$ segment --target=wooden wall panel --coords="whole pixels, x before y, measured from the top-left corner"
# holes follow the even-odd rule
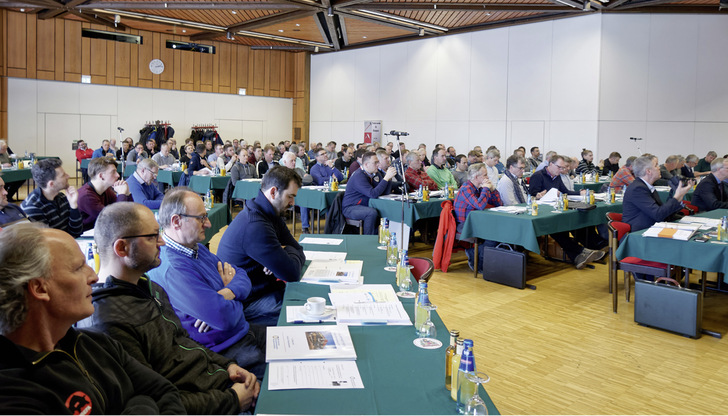
[[[245,88],[248,95],[293,98],[293,127],[302,131],[302,140],[307,140],[308,133],[310,57],[308,53],[297,53],[273,50],[251,50],[248,46],[218,42],[208,42],[217,48],[214,55],[167,49],[165,43],[169,39],[188,41],[189,37],[130,29],[122,32],[143,36],[141,46],[80,37],[82,28],[113,30],[103,26],[72,20],[58,19],[38,20],[36,15],[16,12],[2,9],[0,13],[0,78],[0,94],[4,107],[0,109],[0,135],[6,136],[7,130],[7,101],[7,77],[16,77],[49,80],[80,82],[81,75],[92,75],[92,83],[99,84],[237,94],[239,88]],[[157,57],[165,63],[165,71],[160,75],[154,75],[148,70],[149,61]]]

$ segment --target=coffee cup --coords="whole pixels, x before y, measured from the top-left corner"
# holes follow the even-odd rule
[[[326,302],[325,298],[319,297],[309,297],[307,301],[304,306],[308,314],[313,315],[322,315],[325,310]]]

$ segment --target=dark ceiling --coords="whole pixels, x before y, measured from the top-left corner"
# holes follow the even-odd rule
[[[211,1],[189,0],[131,0],[119,1],[97,0],[0,0],[0,7],[37,15],[39,19],[64,18],[89,21],[121,30],[129,28],[188,36],[192,42],[217,41],[247,45],[256,49],[276,49],[321,52],[341,50],[484,29],[597,13],[728,13],[726,9],[721,9],[719,0],[610,0],[455,0],[431,1],[397,0],[282,0],[260,1],[218,0]]]

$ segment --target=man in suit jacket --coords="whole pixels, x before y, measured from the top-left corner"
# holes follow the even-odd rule
[[[689,154],[685,159],[685,165],[681,169],[681,176],[688,178],[695,178],[695,174],[694,169],[697,165],[699,160],[695,154]]]
[[[682,209],[683,205],[681,201],[692,185],[691,183],[679,185],[676,189],[673,197],[663,204],[653,185],[660,177],[660,169],[657,163],[657,158],[653,156],[643,156],[633,161],[633,171],[636,178],[628,187],[625,193],[623,205],[623,221],[630,224],[632,231],[637,231],[647,228],[660,221],[670,221],[673,215]]]
[[[728,208],[728,187],[724,182],[728,177],[728,159],[718,158],[711,163],[711,174],[702,179],[696,188],[691,203],[697,206],[701,212]]]

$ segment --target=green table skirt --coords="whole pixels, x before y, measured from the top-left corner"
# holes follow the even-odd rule
[[[4,168],[0,171],[0,175],[5,183],[9,183],[13,182],[24,181],[32,178],[31,169],[18,169]]]
[[[258,194],[261,187],[261,180],[257,179],[253,180],[239,180],[235,185],[232,197],[233,199],[248,200],[254,199]]]
[[[620,244],[616,254],[619,260],[629,257],[635,257],[645,260],[659,262],[702,271],[724,273],[724,281],[728,283],[728,244],[723,244],[713,242],[698,242],[694,239],[704,233],[700,231],[688,241],[674,240],[665,238],[647,237],[642,236],[645,230],[627,234]],[[728,210],[720,209],[698,214],[698,216],[712,218],[720,218],[728,214]]]
[[[177,171],[159,170],[157,180],[160,183],[164,183],[171,186],[177,186],[181,177],[183,173],[182,171]]]
[[[206,194],[208,190],[216,190],[225,189],[230,180],[230,176],[191,176],[189,187],[195,192],[201,194]]]
[[[209,218],[212,225],[210,228],[205,231],[205,239],[203,244],[208,244],[212,238],[217,232],[228,224],[228,212],[226,204],[216,204],[208,213]]]
[[[298,191],[295,201],[295,205],[318,210],[323,213],[326,212],[333,201],[340,192],[344,192],[343,190],[335,191],[327,191],[306,187],[301,187]]]
[[[411,228],[418,220],[428,218],[439,218],[442,209],[440,204],[447,199],[437,198],[432,198],[427,202],[405,202],[404,213],[404,222]],[[391,221],[402,222],[402,201],[383,198],[371,198],[369,201],[369,206],[376,209],[381,217],[386,217]]]
[[[584,189],[592,190],[596,193],[598,193],[601,189],[603,185],[611,183],[608,181],[600,181],[595,183],[591,182],[583,183],[575,183],[573,188],[577,191],[581,191],[579,190]]]
[[[435,311],[433,318],[438,334],[438,339],[444,343],[442,348],[434,350],[423,350],[412,345],[415,335],[413,326],[391,326],[349,327],[357,355],[357,364],[365,389],[320,390],[292,390],[270,391],[264,379],[255,412],[262,414],[455,414],[455,403],[450,397],[450,392],[444,389],[445,357],[445,347],[449,342],[448,331]],[[365,283],[394,283],[394,273],[384,271],[385,251],[378,250],[376,236],[358,236],[322,235],[324,237],[345,239],[341,246],[303,245],[308,250],[347,252],[347,259],[364,260],[362,273],[365,277]],[[302,305],[308,297],[315,296],[327,297],[329,286],[300,283],[288,283],[279,325],[286,325],[285,305]],[[485,391],[481,389],[479,394],[487,404],[490,414],[499,414],[497,409]],[[413,321],[413,299],[403,300],[403,305]]]
[[[488,210],[470,212],[463,226],[461,238],[468,238],[472,237],[520,245],[533,252],[540,252],[537,237],[550,234],[606,223],[606,212],[622,212],[622,206],[621,202],[609,205],[599,201],[596,208],[588,211],[569,210],[565,212],[554,212],[552,207],[546,206],[539,206],[539,216],[532,216],[525,213],[518,215]]]

